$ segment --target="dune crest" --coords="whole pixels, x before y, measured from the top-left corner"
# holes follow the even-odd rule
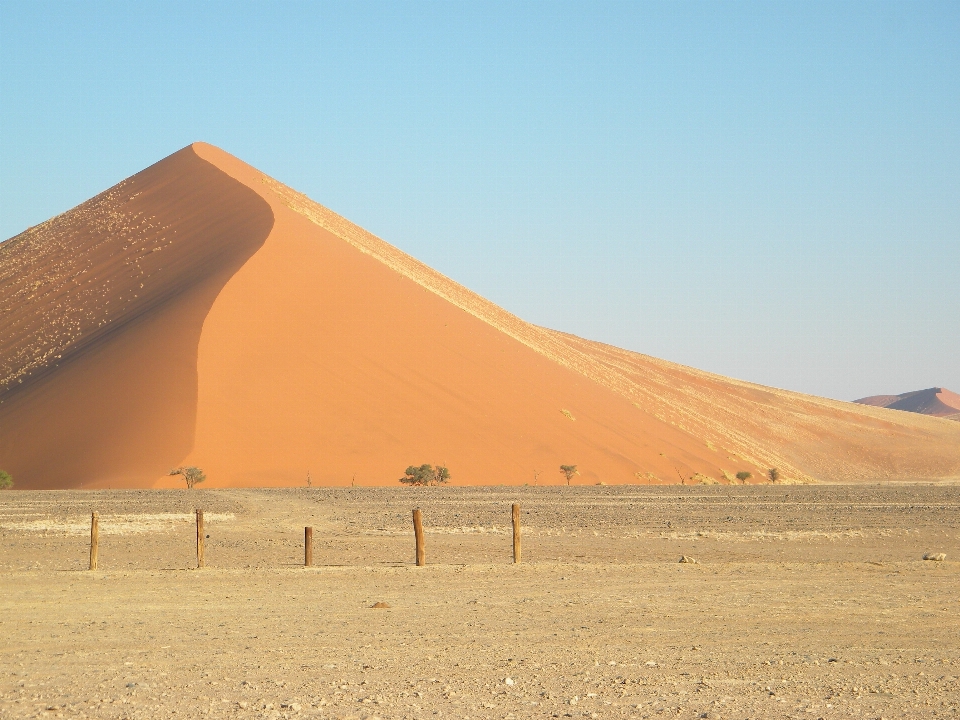
[[[960,477],[960,424],[760,387],[528,324],[345,219],[213,146],[198,142],[51,222],[0,245],[0,300],[18,319],[0,321],[0,369],[9,386],[0,392],[0,466],[12,471],[22,487],[178,485],[162,472],[177,464],[203,466],[210,486],[301,485],[309,472],[315,485],[394,484],[408,464],[441,463],[450,467],[455,484],[558,484],[560,464],[577,464],[576,483],[731,482],[743,470],[759,481],[774,467],[784,482]],[[56,269],[60,291],[35,293],[28,280],[10,279],[27,266]],[[120,218],[112,224],[80,222],[93,208],[103,216]],[[57,342],[46,339],[55,328],[70,325]],[[97,407],[97,423],[86,422],[90,405]],[[158,262],[180,248],[177,262]]]

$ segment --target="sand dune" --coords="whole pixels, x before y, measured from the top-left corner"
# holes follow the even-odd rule
[[[183,462],[202,466],[210,486],[301,485],[309,472],[315,485],[393,484],[411,462],[448,464],[456,484],[562,483],[559,464],[578,464],[576,483],[665,483],[721,481],[744,469],[758,479],[773,466],[790,482],[960,477],[960,426],[939,419],[812,397],[740,382],[530,325],[326,209],[213,146],[198,142],[90,201],[0,245],[0,462],[24,488],[177,485],[164,471]]]
[[[873,396],[856,400],[857,403],[922,414],[956,420],[960,420],[960,395],[943,388],[929,388],[929,389],[905,393],[900,395],[885,396]]]

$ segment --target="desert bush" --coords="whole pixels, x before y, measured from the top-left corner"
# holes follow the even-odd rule
[[[566,479],[566,483],[569,487],[572,477],[579,474],[577,465],[560,465],[560,472],[564,474]]]
[[[0,490],[4,490],[12,488],[14,485],[13,479],[11,475],[5,471],[0,470]]]
[[[741,471],[736,474],[736,478],[742,482],[746,483],[745,482],[752,477],[752,473],[745,471]]]
[[[429,464],[424,464],[418,467],[410,465],[405,471],[405,477],[399,479],[400,483],[416,486],[439,485],[446,484],[449,480],[451,476],[448,468],[438,465],[435,467]]]
[[[768,470],[768,476],[771,482],[776,483],[780,478],[780,471],[776,468],[772,468]]]
[[[169,476],[180,475],[184,477],[188,489],[193,489],[195,485],[203,482],[207,478],[201,468],[193,466],[186,467],[183,466],[170,470]]]

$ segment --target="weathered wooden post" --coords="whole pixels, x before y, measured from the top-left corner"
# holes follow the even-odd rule
[[[512,504],[512,511],[513,537],[513,556],[515,564],[521,562],[521,535],[520,512],[520,504]]]
[[[99,523],[99,515],[97,511],[93,511],[91,518],[90,552],[89,565],[89,571],[97,570],[98,564]]]
[[[313,565],[313,538],[312,527],[304,527],[304,534],[305,539],[304,546],[304,566],[309,567]]]
[[[422,518],[420,508],[413,509],[413,519],[416,543],[416,565],[421,566],[425,565],[425,558],[424,537],[422,525]]]
[[[196,509],[197,548],[197,565],[198,569],[204,567],[204,518],[202,509]]]

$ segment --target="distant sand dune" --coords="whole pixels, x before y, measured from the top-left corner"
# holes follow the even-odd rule
[[[323,207],[212,146],[198,142],[88,202],[0,245],[0,458],[22,487],[177,485],[164,471],[183,462],[205,468],[209,486],[304,485],[308,470],[315,484],[393,484],[409,463],[438,462],[450,466],[456,484],[559,484],[559,464],[578,464],[577,483],[678,483],[698,474],[725,482],[744,469],[758,480],[773,466],[790,482],[959,477],[960,425],[933,418],[829,400],[745,383],[531,325]]]
[[[885,396],[874,396],[856,400],[857,403],[922,414],[956,420],[960,420],[960,395],[943,388],[932,388],[924,390],[910,392],[899,395]]]

